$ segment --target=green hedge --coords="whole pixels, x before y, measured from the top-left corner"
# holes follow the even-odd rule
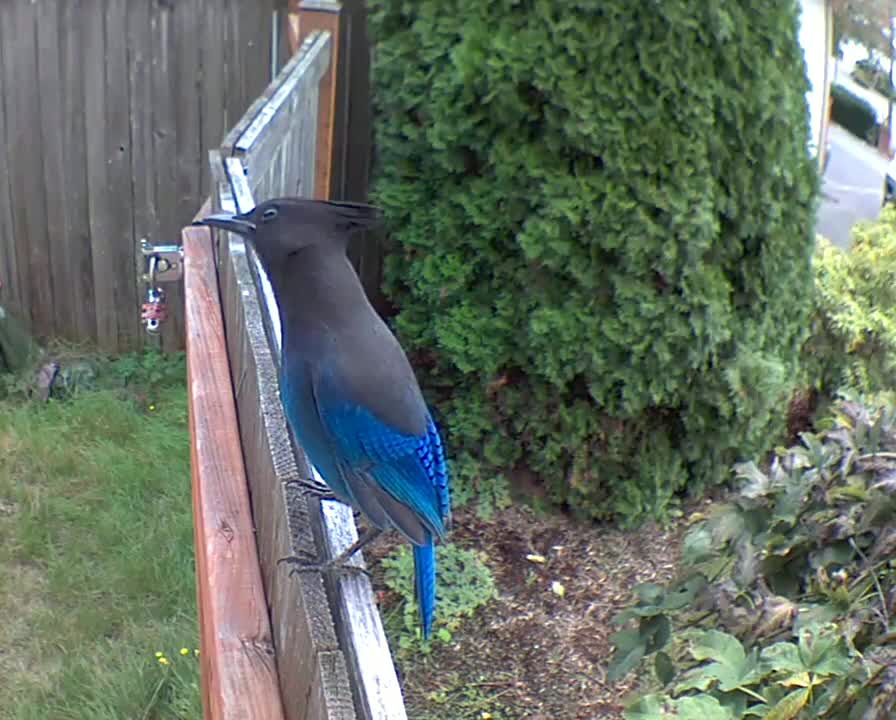
[[[762,452],[776,439],[796,376],[798,351],[805,335],[811,292],[812,219],[818,175],[807,154],[806,82],[794,2],[728,0],[704,4],[675,0],[660,3],[443,0],[372,0],[369,6],[376,43],[374,69],[378,161],[374,198],[386,209],[393,247],[387,258],[385,287],[400,311],[395,321],[448,431],[460,499],[535,472],[549,498],[589,516],[635,518],[663,512],[683,488],[718,481],[734,460]]]
[[[832,103],[831,110],[831,119],[856,136],[870,143],[876,143],[879,130],[875,111],[869,102],[855,95],[841,85],[832,85],[831,90]]]

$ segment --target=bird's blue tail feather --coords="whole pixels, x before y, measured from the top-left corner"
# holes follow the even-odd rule
[[[424,640],[429,638],[432,626],[436,602],[436,564],[434,543],[431,539],[427,545],[413,546],[415,587],[416,595],[423,632]]]

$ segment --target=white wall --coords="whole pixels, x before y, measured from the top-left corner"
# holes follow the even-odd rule
[[[801,11],[799,41],[804,50],[807,67],[807,73],[811,88],[807,96],[811,134],[810,145],[812,152],[816,153],[823,139],[822,132],[826,115],[826,69],[830,52],[826,10],[827,0],[801,0]]]

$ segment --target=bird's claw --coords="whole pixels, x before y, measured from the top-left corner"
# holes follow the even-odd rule
[[[315,559],[311,560],[296,556],[288,556],[278,560],[278,564],[285,563],[293,566],[289,572],[289,576],[305,572],[311,572],[345,574],[349,575],[358,574],[363,574],[370,578],[370,573],[365,568],[344,562],[338,564],[332,560],[324,562],[321,562]]]
[[[306,494],[314,497],[322,501],[330,501],[341,502],[346,505],[344,500],[335,495],[327,485],[318,482],[312,478],[302,478],[304,479],[291,480],[284,482],[284,486],[289,487],[296,487]]]

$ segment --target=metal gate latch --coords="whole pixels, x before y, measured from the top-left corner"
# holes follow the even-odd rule
[[[142,305],[141,320],[149,334],[159,334],[160,325],[167,317],[168,311],[165,291],[160,287],[159,283],[175,282],[181,279],[183,267],[183,248],[179,245],[153,245],[144,237],[140,242],[140,252],[146,260],[146,272],[140,277],[147,285],[146,301]]]

